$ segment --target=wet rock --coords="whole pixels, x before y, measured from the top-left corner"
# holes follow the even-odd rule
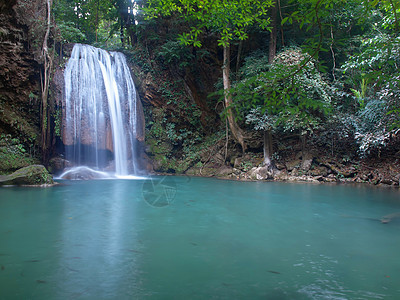
[[[301,161],[300,159],[296,159],[291,161],[286,162],[286,168],[288,171],[292,171],[293,169],[297,168],[301,165]]]
[[[50,185],[54,184],[53,178],[52,176],[43,165],[33,165],[26,167],[22,168],[9,175],[0,176],[0,185]]]
[[[326,160],[320,159],[319,159],[315,161],[322,166],[324,166],[326,167],[334,173],[343,177],[354,177],[354,176],[357,172],[357,170],[353,167],[349,167],[349,168],[337,162],[330,162]]]
[[[216,153],[212,159],[212,161],[219,164],[223,164],[225,163],[225,159],[223,155],[220,153]]]
[[[313,159],[313,155],[309,153],[305,153],[302,158],[301,167],[302,170],[305,171],[309,171],[312,165]]]
[[[287,181],[289,178],[289,176],[286,170],[281,170],[283,171],[278,171],[274,176],[274,180],[277,181]]]
[[[278,171],[279,170],[284,170],[285,169],[285,165],[282,163],[276,162],[275,165]]]
[[[323,176],[315,176],[314,179],[315,180],[319,182],[321,182],[325,179],[324,178]]]
[[[236,175],[240,175],[242,173],[241,170],[234,168],[231,170],[233,171],[232,174]]]
[[[239,169],[246,172],[247,171],[251,168],[251,167],[260,165],[263,161],[263,158],[262,158],[251,153],[246,153],[244,156],[240,157],[236,157],[234,160],[233,167]]]
[[[334,174],[330,174],[326,177],[324,177],[323,181],[326,182],[337,182],[337,179],[335,175]]]
[[[154,168],[152,160],[150,159],[146,153],[142,153],[141,159],[138,161],[139,165],[139,169],[142,170],[143,170],[149,174],[153,174],[154,172]]]
[[[398,175],[394,176],[393,181],[398,185],[400,185],[400,174],[396,174]]]
[[[216,176],[216,175],[218,171],[218,167],[210,166],[204,166],[206,167],[198,168],[198,173],[194,175],[206,176],[207,177],[211,177]]]
[[[246,132],[246,134],[247,140],[246,138],[247,146],[250,148],[255,149],[263,147],[263,136],[261,131],[248,131],[250,132]]]
[[[71,165],[69,161],[61,157],[55,157],[51,159],[50,158],[48,169],[50,173],[55,174],[62,172],[65,168],[71,167]]]
[[[310,172],[312,174],[310,175],[317,176],[327,176],[329,173],[327,168],[323,166],[313,166],[313,167]]]
[[[250,178],[256,180],[261,180],[272,179],[273,177],[273,172],[270,167],[265,166],[261,166],[263,167],[255,167],[250,170],[249,173]]]
[[[299,170],[297,168],[293,168],[291,172],[290,173],[291,176],[299,176],[300,174],[299,175]]]
[[[107,179],[112,177],[109,173],[100,171],[94,170],[88,167],[82,166],[80,167],[76,167],[69,170],[60,175],[60,178],[70,180],[83,180],[102,179]]]
[[[290,175],[286,176],[277,176],[273,178],[276,180],[281,181],[300,182],[307,182],[318,183],[321,181],[314,177],[305,175],[297,176]]]
[[[214,174],[218,177],[225,177],[231,175],[233,172],[233,168],[229,166],[223,165],[221,167],[216,170],[216,174]]]
[[[198,167],[192,167],[188,169],[185,173],[186,175],[190,176],[194,176],[199,175],[200,171],[200,168]]]
[[[244,160],[244,158],[242,157],[238,157],[234,159],[234,163],[233,164],[234,168],[240,168],[241,165]]]
[[[391,185],[393,184],[393,181],[391,179],[387,178],[383,178],[380,182],[380,184]]]

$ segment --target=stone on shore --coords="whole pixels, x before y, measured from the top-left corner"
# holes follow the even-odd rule
[[[7,175],[0,175],[0,185],[30,185],[28,186],[37,185],[53,185],[54,183],[52,176],[43,165],[32,165],[20,169],[11,174]]]

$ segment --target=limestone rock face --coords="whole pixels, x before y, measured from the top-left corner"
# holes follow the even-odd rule
[[[39,20],[46,19],[46,2],[43,0],[25,1],[9,0],[0,0],[0,133],[10,134],[21,139],[21,141],[28,143],[36,139],[39,134],[39,124],[40,116],[39,112],[40,80],[40,59],[38,43],[34,39],[36,36],[39,40],[42,35],[42,29],[39,25]]]
[[[32,165],[27,167],[22,168],[9,175],[0,176],[0,185],[50,185],[55,184],[52,177],[47,170],[43,165]]]

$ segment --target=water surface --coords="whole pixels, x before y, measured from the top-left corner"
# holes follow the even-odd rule
[[[51,188],[0,188],[0,299],[400,299],[400,220],[394,219],[388,224],[382,224],[379,220],[382,216],[400,211],[400,194],[398,189],[381,189],[364,186],[299,184],[264,182],[240,182],[188,177],[159,177],[152,180],[123,180],[61,181],[61,185]]]

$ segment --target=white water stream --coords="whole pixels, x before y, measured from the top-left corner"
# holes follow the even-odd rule
[[[65,103],[64,108],[65,120],[63,137],[66,148],[66,159],[76,166],[88,166],[96,170],[116,171],[114,175],[124,177],[131,174],[138,174],[135,149],[137,128],[137,106],[138,96],[124,54],[117,52],[110,52],[87,45],[76,44],[64,71],[65,85]]]

